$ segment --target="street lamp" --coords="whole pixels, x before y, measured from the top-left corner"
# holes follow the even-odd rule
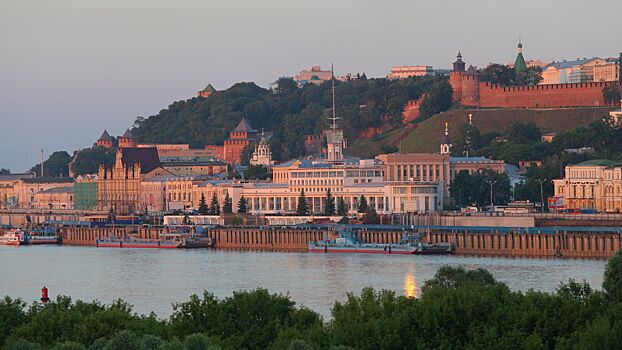
[[[491,211],[493,211],[493,205],[494,207],[493,200],[493,185],[498,181],[494,180],[496,181],[488,180],[484,181],[490,185],[490,201]]]

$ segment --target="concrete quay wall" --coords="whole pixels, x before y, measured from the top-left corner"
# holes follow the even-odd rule
[[[502,233],[474,233],[452,232],[433,232],[427,234],[427,238],[430,243],[446,242],[452,244],[454,254],[478,255],[487,256],[528,257],[590,258],[597,259],[606,259],[614,255],[620,248],[620,234],[616,233],[564,233],[546,234],[542,233],[526,234]]]
[[[62,244],[72,245],[97,246],[97,239],[104,239],[112,236],[115,237],[125,237],[131,234],[139,238],[153,239],[157,239],[160,233],[165,233],[165,228],[139,228],[128,226],[121,226],[117,227],[97,227],[93,228],[85,227],[63,227],[59,230],[62,240]]]

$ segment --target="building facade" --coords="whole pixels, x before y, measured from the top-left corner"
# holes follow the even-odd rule
[[[391,72],[387,75],[387,79],[403,79],[411,77],[426,76],[430,76],[436,74],[432,66],[426,66],[416,65],[414,66],[398,66],[392,67]]]
[[[553,180],[555,197],[561,200],[563,207],[568,210],[594,210],[600,212],[622,212],[622,167],[610,161],[602,160],[593,160],[573,165],[565,166],[565,171],[564,178]]]

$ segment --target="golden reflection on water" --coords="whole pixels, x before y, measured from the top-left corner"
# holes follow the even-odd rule
[[[404,295],[408,297],[412,297],[416,298],[418,294],[418,290],[415,277],[415,269],[413,265],[410,265],[408,271],[404,278],[403,291]]]

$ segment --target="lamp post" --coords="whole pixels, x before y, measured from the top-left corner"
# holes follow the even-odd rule
[[[536,179],[536,180],[540,185],[541,203],[541,212],[544,212],[543,192],[543,183],[547,181],[546,179]]]
[[[490,200],[491,212],[493,209],[494,204],[493,199],[493,185],[498,181],[494,180],[496,181],[489,180],[484,181],[490,185]]]

